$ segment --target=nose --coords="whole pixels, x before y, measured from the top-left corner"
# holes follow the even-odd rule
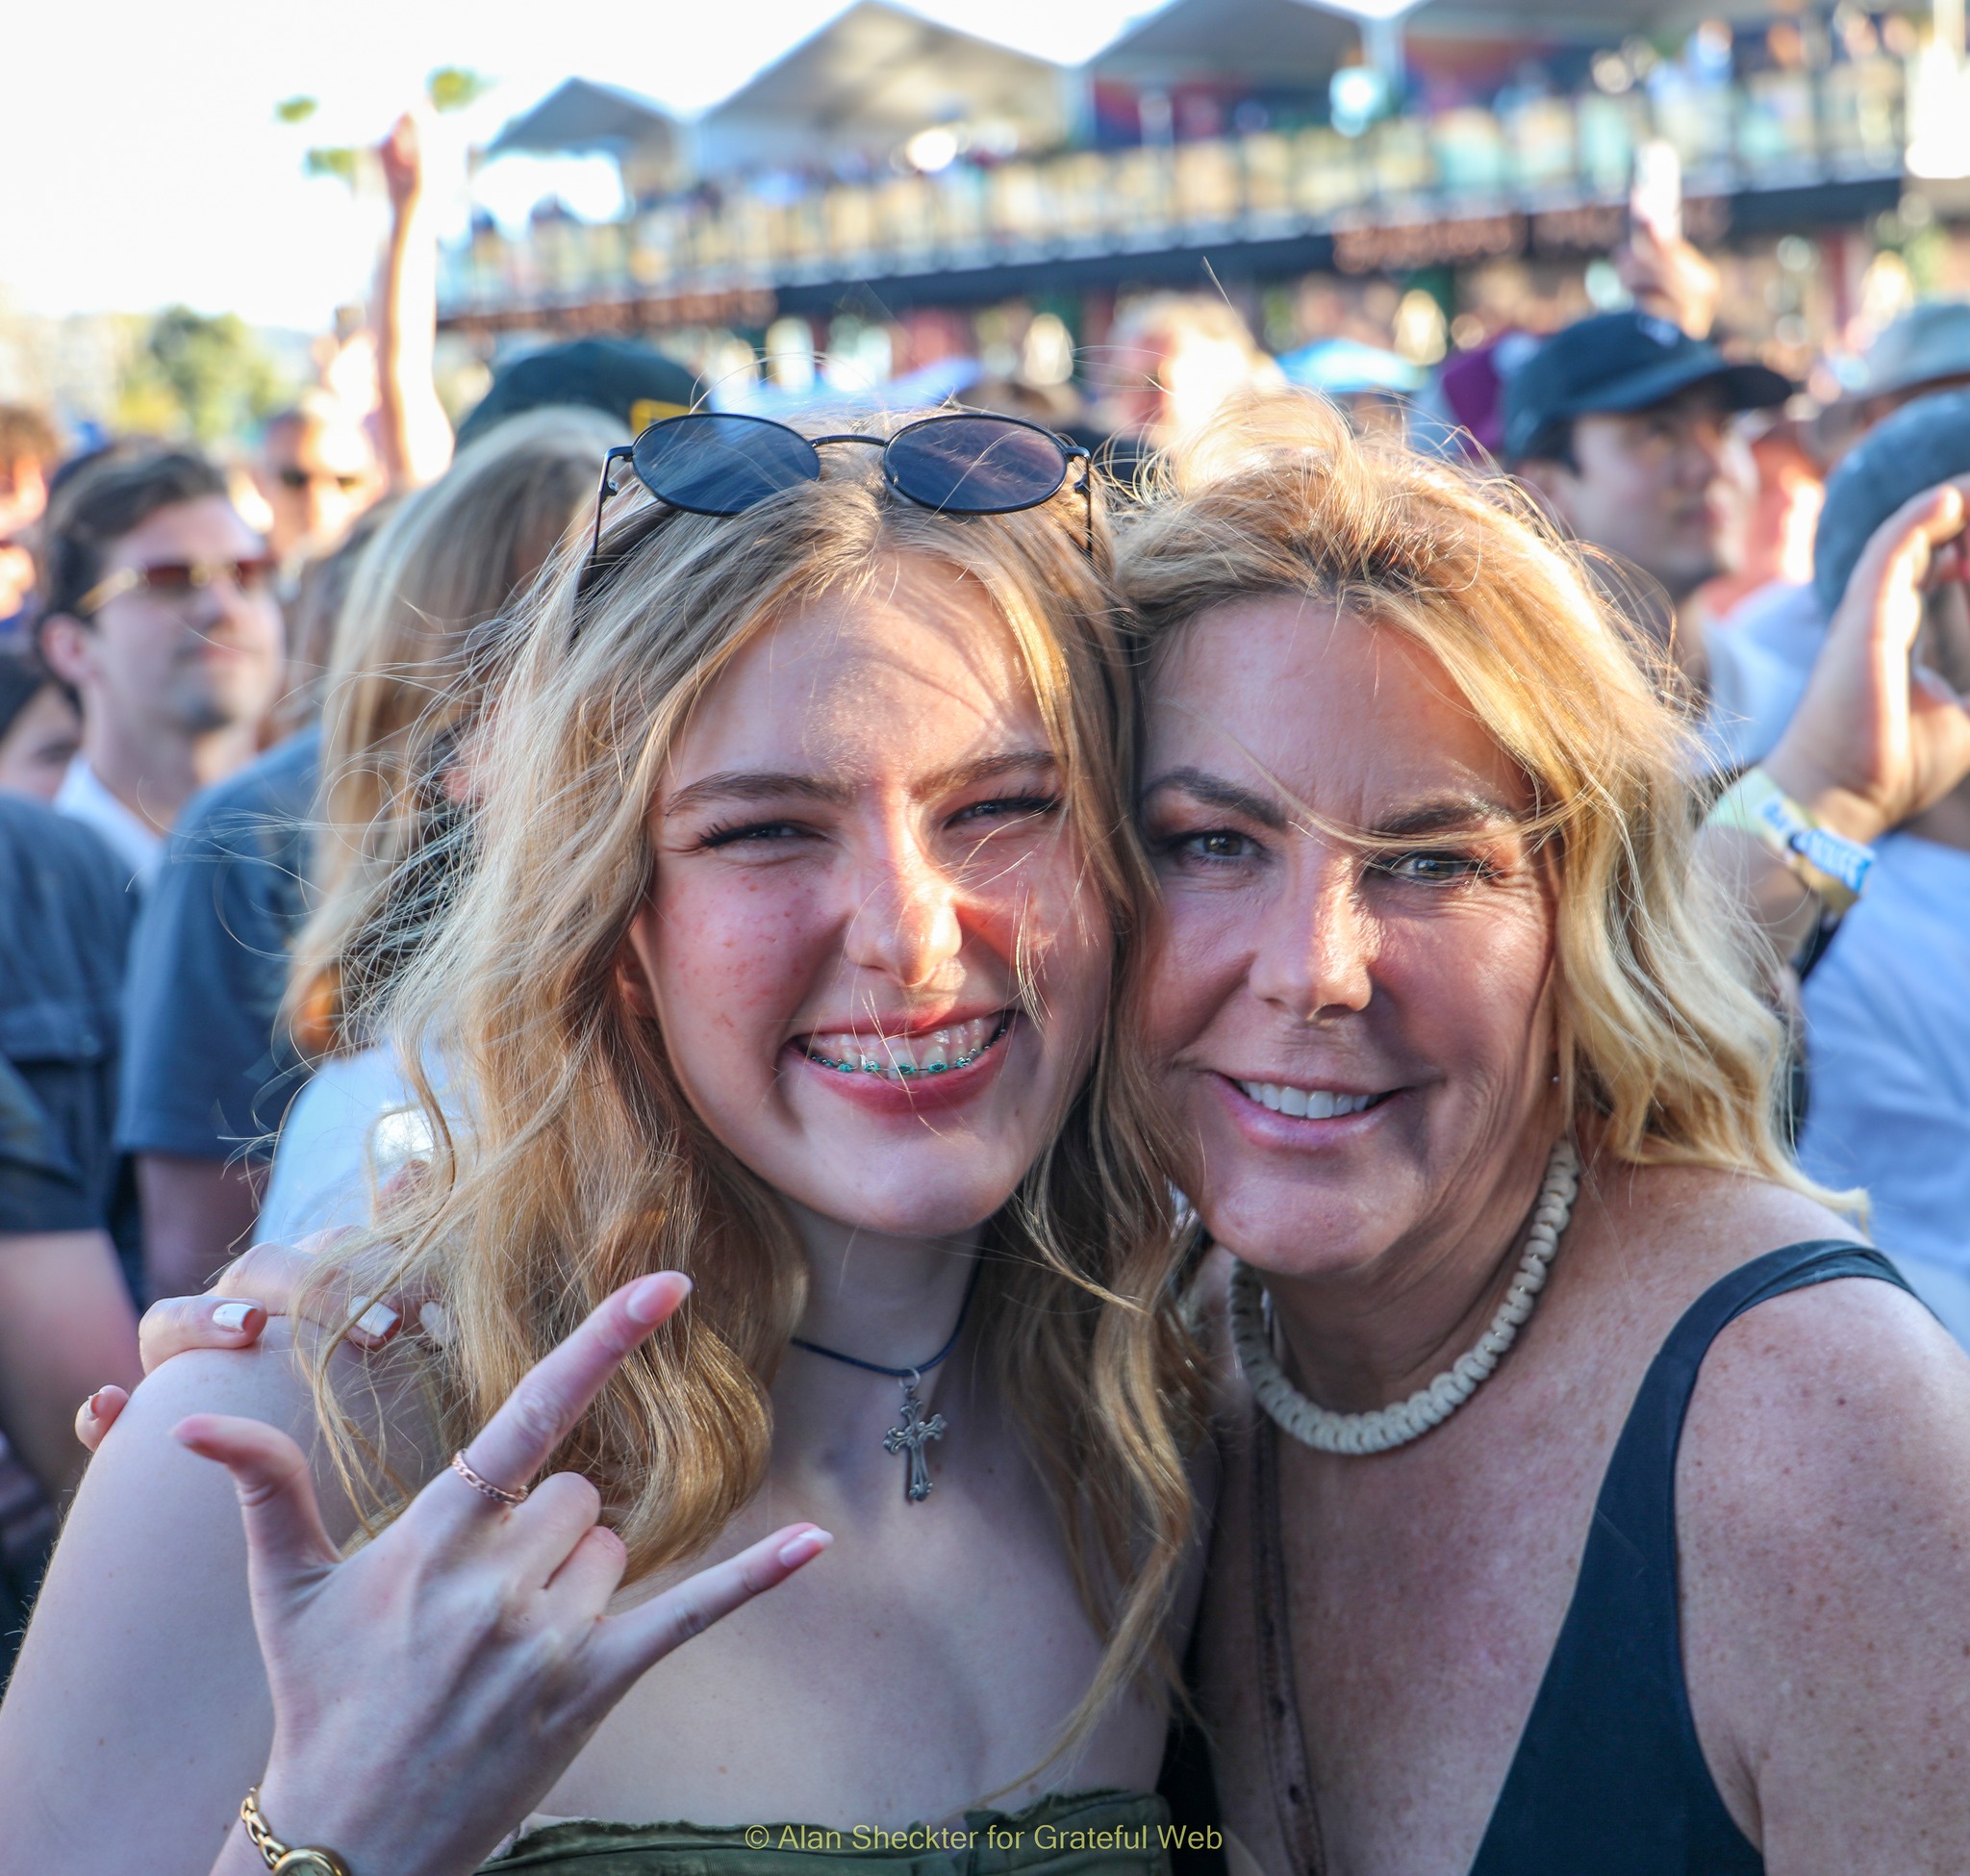
[[[249,616],[259,602],[255,595],[249,594],[229,571],[215,577],[204,591],[205,604],[200,629],[208,629],[219,623],[237,624]]]
[[[1680,452],[1683,482],[1688,486],[1705,487],[1725,478],[1730,466],[1729,438],[1723,424],[1713,421],[1692,425],[1685,433]]]
[[[1254,995],[1297,1022],[1312,1023],[1365,1009],[1373,993],[1372,968],[1376,947],[1375,923],[1360,900],[1358,858],[1346,850],[1321,849],[1293,867],[1289,881],[1259,921],[1248,980]]]
[[[929,855],[910,829],[893,829],[857,871],[856,897],[845,942],[846,961],[858,968],[878,971],[908,990],[933,987],[944,969],[957,958],[963,944],[957,883]]]

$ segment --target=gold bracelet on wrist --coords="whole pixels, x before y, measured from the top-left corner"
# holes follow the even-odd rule
[[[338,1854],[321,1847],[289,1846],[275,1837],[260,1809],[259,1788],[256,1785],[242,1799],[239,1813],[249,1839],[261,1853],[268,1868],[281,1876],[353,1876],[347,1864]]]
[[[1706,826],[1734,828],[1755,837],[1818,897],[1831,919],[1838,920],[1859,898],[1876,858],[1870,848],[1838,835],[1825,827],[1779,788],[1760,765],[1747,770],[1719,799],[1706,817]]]

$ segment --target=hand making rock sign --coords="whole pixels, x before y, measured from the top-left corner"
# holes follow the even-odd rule
[[[248,1540],[251,1604],[274,1707],[273,1745],[258,1801],[268,1825],[291,1844],[328,1845],[353,1868],[436,1876],[475,1868],[547,1790],[622,1693],[667,1654],[821,1554],[832,1537],[810,1523],[796,1523],[627,1610],[607,1613],[627,1561],[623,1543],[603,1524],[597,1488],[571,1471],[531,1482],[614,1372],[689,1296],[689,1280],[664,1272],[620,1288],[528,1375],[453,1466],[439,1473],[376,1541],[342,1559],[324,1527],[302,1449],[286,1433],[258,1420],[200,1413],[181,1422],[175,1435],[194,1452],[227,1466],[237,1484]],[[216,1867],[257,1868],[260,1854],[236,1838]],[[405,1767],[443,1767],[442,1783],[423,1803]],[[348,1664],[360,1658],[371,1670],[352,1684]]]

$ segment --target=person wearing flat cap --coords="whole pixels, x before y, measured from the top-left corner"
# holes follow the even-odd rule
[[[1553,335],[1510,376],[1504,387],[1503,453],[1507,466],[1536,493],[1573,536],[1628,561],[1661,586],[1672,615],[1659,622],[1672,654],[1700,694],[1706,686],[1709,666],[1701,631],[1684,614],[1696,590],[1736,564],[1749,465],[1739,460],[1729,421],[1735,413],[1781,405],[1795,389],[1782,375],[1760,365],[1737,363],[1652,313],[1626,310],[1589,317]]]

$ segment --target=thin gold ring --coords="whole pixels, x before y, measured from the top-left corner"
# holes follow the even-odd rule
[[[511,1490],[489,1481],[476,1472],[467,1460],[464,1452],[460,1450],[451,1458],[451,1468],[472,1488],[489,1498],[508,1508],[520,1506],[527,1497],[529,1488]]]

